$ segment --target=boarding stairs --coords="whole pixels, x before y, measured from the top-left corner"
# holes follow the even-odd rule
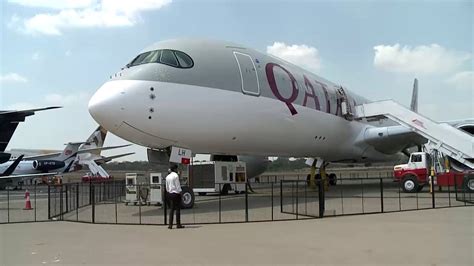
[[[95,163],[96,162],[92,160],[89,160],[84,162],[84,164],[86,164],[91,172],[94,176],[99,176],[104,178],[108,178],[110,176],[106,171],[105,169]]]
[[[362,119],[375,120],[388,118],[411,129],[418,134],[430,141],[430,145],[435,149],[463,164],[474,170],[474,137],[461,130],[457,129],[446,123],[438,123],[407,108],[392,100],[384,100],[355,106],[355,119],[361,120]]]

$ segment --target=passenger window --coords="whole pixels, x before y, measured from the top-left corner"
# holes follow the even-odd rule
[[[186,54],[182,52],[178,51],[175,51],[176,58],[177,58],[179,63],[182,68],[189,68],[193,66],[193,62],[191,58]]]
[[[178,62],[174,54],[171,50],[163,50],[161,54],[160,62],[168,65],[177,67],[178,66]]]

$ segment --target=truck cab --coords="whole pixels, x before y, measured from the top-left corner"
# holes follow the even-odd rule
[[[407,164],[394,165],[394,178],[396,182],[400,182],[402,188],[404,192],[412,193],[421,191],[424,185],[429,182],[429,171],[431,163],[431,159],[429,154],[424,152],[416,152],[411,154]]]
[[[394,166],[394,180],[400,184],[404,192],[411,193],[420,192],[425,184],[429,183],[430,167],[432,164],[432,158],[428,153],[422,152],[415,152],[410,155],[410,158],[407,164],[402,164]],[[444,168],[438,163],[434,165],[435,175],[433,178],[433,184],[438,186],[439,188],[444,187],[456,186],[458,188],[462,188],[471,193],[474,192],[474,171],[470,170],[462,172],[457,172],[448,168]]]

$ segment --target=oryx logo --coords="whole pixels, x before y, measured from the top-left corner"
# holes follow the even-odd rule
[[[72,154],[73,153],[72,150],[66,150],[65,153],[66,156],[68,156]]]
[[[414,124],[425,129],[427,128],[425,127],[423,122],[419,120],[415,119],[412,120],[413,124]]]

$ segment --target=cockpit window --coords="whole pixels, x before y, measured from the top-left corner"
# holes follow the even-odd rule
[[[186,54],[182,52],[178,51],[176,51],[174,52],[178,60],[181,67],[186,68],[192,67],[193,63],[192,59]]]
[[[138,65],[150,63],[160,63],[179,68],[189,68],[193,67],[194,63],[190,56],[183,52],[174,50],[165,49],[163,50],[158,50],[146,52],[139,55],[134,59],[131,63],[127,64],[127,67],[137,66]]]
[[[174,54],[171,50],[163,50],[163,51],[161,55],[160,61],[161,63],[177,67],[178,65],[179,67],[178,62]]]

